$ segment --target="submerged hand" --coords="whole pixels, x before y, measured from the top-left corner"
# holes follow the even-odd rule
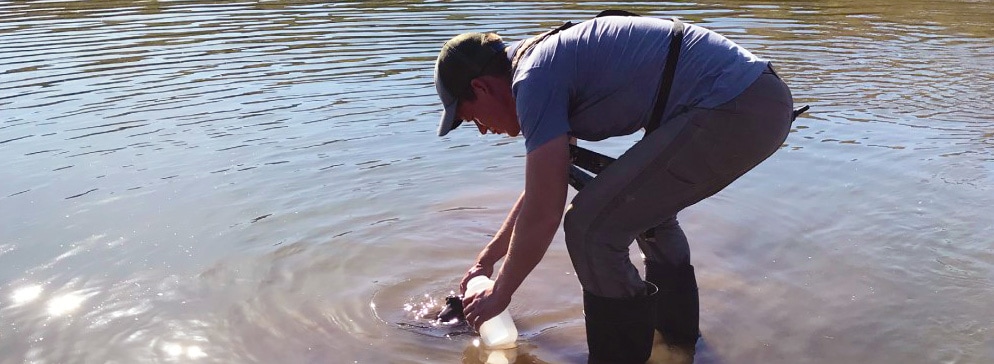
[[[507,308],[510,302],[510,295],[504,295],[496,291],[495,292],[492,287],[471,296],[464,297],[463,300],[464,311],[467,323],[477,330],[478,330],[483,323],[496,316]]]

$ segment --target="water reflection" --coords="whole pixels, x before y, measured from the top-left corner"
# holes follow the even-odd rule
[[[167,355],[167,359],[176,360],[189,359],[194,360],[207,357],[207,355],[200,346],[194,345],[185,346],[175,343],[167,343],[162,346],[163,352]]]
[[[82,291],[72,292],[54,295],[45,302],[45,308],[44,312],[51,317],[66,316],[71,315],[80,308],[88,296],[92,296],[92,294],[87,294]],[[23,306],[27,306],[41,297],[44,290],[42,286],[34,284],[21,287],[14,290],[10,297],[12,302],[11,308]]]
[[[15,290],[11,297],[12,301],[15,306],[25,304],[30,302],[38,298],[43,290],[40,285],[29,285]]]
[[[815,108],[796,123],[788,147],[725,194],[689,213],[685,220],[701,269],[703,326],[710,345],[704,362],[945,362],[992,362],[993,351],[990,274],[994,261],[989,248],[994,121],[985,111],[994,81],[994,7],[991,1],[734,1],[685,3],[557,2],[451,3],[414,1],[330,2],[313,0],[252,2],[126,1],[0,1],[0,274],[6,299],[0,315],[13,329],[0,340],[4,360],[32,362],[109,362],[213,360],[219,362],[484,362],[491,356],[471,345],[471,329],[431,326],[428,319],[484,241],[488,241],[520,184],[521,140],[482,138],[468,133],[433,139],[438,107],[429,75],[439,44],[457,32],[496,29],[514,41],[565,20],[582,20],[607,7],[657,16],[676,15],[723,32],[776,63],[801,101]],[[541,268],[542,281],[530,281],[512,307],[523,334],[516,363],[583,362],[582,304],[575,299],[578,289],[559,237]],[[596,145],[616,154],[631,144],[620,140]]]
[[[85,297],[77,293],[70,293],[55,297],[48,301],[47,306],[47,313],[53,316],[61,316],[70,314],[79,308],[85,300]]]
[[[475,349],[479,362],[485,364],[505,364],[518,362],[519,356],[519,351],[518,347],[503,349],[489,349],[481,347],[480,340],[475,338],[472,342],[472,347]],[[467,353],[472,353],[474,350],[467,350]],[[535,361],[527,361],[531,363]],[[467,363],[464,359],[464,364]]]

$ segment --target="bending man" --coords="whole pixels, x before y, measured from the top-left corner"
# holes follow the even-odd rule
[[[442,137],[465,121],[473,121],[481,132],[525,136],[525,188],[498,233],[481,252],[461,283],[463,291],[469,278],[483,273],[496,279],[493,289],[463,299],[468,321],[476,327],[505,309],[517,288],[543,257],[562,220],[568,252],[582,287],[590,362],[644,362],[649,357],[654,329],[659,330],[668,343],[692,350],[699,336],[697,286],[687,240],[676,219],[679,211],[721,190],[780,148],[790,129],[793,103],[790,92],[769,63],[713,31],[694,25],[685,25],[669,98],[657,100],[674,32],[673,21],[642,17],[604,16],[513,44],[505,44],[497,34],[469,33],[454,37],[443,46],[435,67],[435,86],[444,106],[438,134]],[[631,134],[656,123],[660,126],[646,135],[583,188],[565,210],[571,137],[591,141]],[[629,246],[636,240],[645,257],[646,276],[643,280],[629,258]],[[494,277],[494,264],[502,258],[506,259]],[[653,112],[662,101],[666,108]]]

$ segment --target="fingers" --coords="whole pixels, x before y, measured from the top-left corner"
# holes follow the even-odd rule
[[[474,313],[466,311],[465,313],[466,323],[475,329],[477,328],[476,321],[477,317],[479,316]]]
[[[478,330],[480,325],[482,324],[480,312],[478,312],[480,300],[478,295],[468,297],[464,297],[463,302],[465,318],[467,323],[476,330]]]
[[[472,319],[469,317],[467,317],[467,323],[471,325],[474,329],[475,330],[479,331],[479,329],[483,322],[482,321],[479,315],[474,315]]]
[[[476,299],[479,295],[473,295],[469,296],[464,296],[462,300],[464,312],[467,316],[472,313],[473,313],[476,308]]]
[[[480,327],[485,321],[482,315],[476,314],[472,314],[474,315],[467,315],[466,318],[466,322],[472,327],[476,330],[479,331]]]
[[[469,272],[465,275],[460,283],[459,288],[460,288],[460,292],[465,295],[468,283],[471,278],[475,276],[471,270],[470,272]]]
[[[483,265],[481,263],[477,263],[468,270],[464,275],[460,283],[459,287],[461,293],[465,294],[469,280],[478,275],[482,274],[487,275]]]

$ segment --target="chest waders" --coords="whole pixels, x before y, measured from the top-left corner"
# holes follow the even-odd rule
[[[590,362],[631,362],[644,363],[651,353],[653,329],[658,329],[668,344],[693,352],[699,336],[699,303],[696,280],[692,265],[669,265],[646,261],[645,279],[647,283],[646,296],[623,299],[600,297],[584,290],[584,311]],[[666,110],[684,35],[685,25],[675,18],[666,61],[649,121],[645,128],[647,135],[658,129]],[[615,159],[570,143],[569,184],[579,191],[595,177],[591,174],[601,174]],[[561,26],[525,40],[512,55],[512,72],[533,47],[548,37],[573,26],[570,21]],[[637,239],[644,241],[656,241],[654,228],[638,234]],[[624,11],[608,10],[596,16],[638,16]],[[793,111],[792,120],[809,108],[805,106]]]

